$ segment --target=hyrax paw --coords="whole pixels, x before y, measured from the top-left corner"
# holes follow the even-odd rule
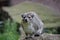
[[[37,37],[41,36],[38,34],[33,35],[36,37]]]

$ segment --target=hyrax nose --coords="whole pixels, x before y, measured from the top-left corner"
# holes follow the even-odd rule
[[[27,22],[27,19],[24,20]]]

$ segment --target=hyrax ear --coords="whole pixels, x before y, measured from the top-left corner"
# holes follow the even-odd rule
[[[21,14],[21,17],[23,17],[23,14]]]

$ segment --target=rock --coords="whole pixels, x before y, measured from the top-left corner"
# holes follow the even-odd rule
[[[25,39],[22,40],[60,40],[60,35],[58,34],[43,34],[42,36],[36,37]]]

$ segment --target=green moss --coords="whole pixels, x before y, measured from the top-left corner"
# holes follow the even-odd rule
[[[9,12],[9,13],[15,21],[19,22],[20,24],[21,20],[21,16],[19,16],[23,13],[31,11],[35,11],[40,17],[43,21],[45,25],[45,27],[48,27],[52,26],[53,27],[57,25],[59,26],[60,22],[60,18],[59,18],[55,16],[52,15],[57,12],[53,11],[50,7],[49,9],[48,7],[43,5],[39,3],[26,2],[22,2],[24,3],[21,3],[17,5],[13,6],[9,8],[5,8],[5,10]],[[47,26],[47,25],[48,25],[49,26]]]

